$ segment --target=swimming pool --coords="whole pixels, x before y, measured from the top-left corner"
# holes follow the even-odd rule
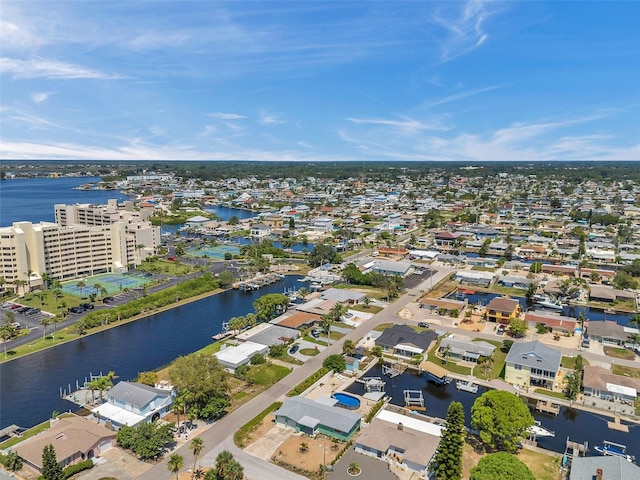
[[[338,401],[337,406],[347,409],[352,410],[357,410],[360,406],[360,400],[354,396],[339,392],[333,394],[332,397]]]

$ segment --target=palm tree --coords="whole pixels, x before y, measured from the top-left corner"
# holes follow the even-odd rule
[[[347,313],[347,309],[344,305],[340,303],[336,303],[329,313],[331,316],[333,321],[336,322],[340,321],[343,315]]]
[[[443,362],[444,363],[446,363],[448,359],[451,354],[451,347],[450,345],[446,345],[446,346],[442,348]]]
[[[3,342],[4,348],[4,353],[5,359],[7,356],[7,343],[14,335],[14,327],[10,323],[6,322],[0,327],[0,338]]]
[[[63,319],[59,316],[57,315],[51,319],[52,324],[53,322],[54,328],[52,336],[52,340],[55,340],[56,327]]]
[[[303,287],[299,289],[297,293],[298,297],[302,299],[304,301],[309,294],[310,294],[310,290],[308,288],[304,287]]]
[[[184,410],[185,406],[185,402],[183,396],[179,396],[174,399],[174,400],[172,404],[172,409],[173,413],[175,413],[177,417],[177,430],[179,433],[180,429],[180,415]]]
[[[103,288],[101,284],[99,283],[94,283],[93,286],[96,292],[96,296],[100,293]]]
[[[349,464],[348,471],[349,473],[353,475],[355,475],[359,473],[361,469],[360,465],[356,462],[352,462]]]
[[[299,450],[301,453],[305,453],[309,450],[309,446],[307,442],[301,442],[299,446]]]
[[[42,325],[43,329],[43,341],[45,340],[46,334],[46,327],[51,324],[51,318],[47,316],[46,316],[41,319],[40,324]]]
[[[345,340],[342,347],[343,351],[343,354],[347,355],[351,355],[356,352],[355,351],[355,345],[353,341],[348,339],[346,340]]]
[[[628,335],[627,339],[633,342],[633,343],[634,351],[636,346],[640,341],[640,335],[636,333],[632,333]]]
[[[17,290],[20,290],[22,286],[23,293],[25,293],[24,291],[24,287],[27,286],[28,282],[25,280],[16,280],[13,282],[16,287]]]
[[[76,287],[81,290],[81,295],[84,296],[84,289],[86,286],[86,282],[82,281],[77,282]]]
[[[108,376],[103,376],[101,375],[91,381],[88,385],[92,392],[92,399],[93,397],[93,392],[98,389],[99,393],[99,398],[101,402],[103,395],[103,391],[113,386],[113,382],[111,380]]]
[[[41,307],[45,306],[44,305],[44,300],[46,297],[46,293],[41,291],[39,292],[37,292],[36,295],[38,298],[41,304]]]
[[[51,277],[47,272],[43,272],[41,275],[41,277],[44,283],[45,289],[48,290],[49,288],[49,282],[51,281]]]
[[[202,451],[204,447],[204,443],[202,439],[196,437],[192,440],[190,444],[190,448],[194,456],[194,461],[193,472],[191,478],[193,478],[196,471],[198,457]]]
[[[183,457],[178,454],[172,454],[169,458],[167,465],[168,470],[176,475],[176,480],[180,479],[179,478],[179,470],[183,467],[184,461]]]
[[[27,278],[28,288],[29,286],[28,290],[31,291],[31,276],[33,273],[33,271],[29,269],[25,273],[25,274]]]
[[[63,297],[62,289],[56,288],[53,291],[53,295],[56,303],[56,307],[58,307],[58,300]]]

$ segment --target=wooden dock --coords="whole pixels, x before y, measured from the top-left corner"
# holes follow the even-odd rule
[[[560,411],[560,406],[550,400],[542,400],[538,399],[535,407],[537,411],[544,413],[552,414],[554,415],[558,415]]]
[[[613,420],[614,421],[608,421],[607,424],[609,429],[627,433],[629,432],[629,428],[628,425],[625,425],[621,423],[620,417],[616,416],[615,416]]]
[[[234,284],[233,287],[234,289],[238,289],[242,291],[252,291],[257,290],[265,286],[270,285],[279,281],[283,279],[284,275],[272,273],[270,274],[260,275],[248,280],[245,280]]]

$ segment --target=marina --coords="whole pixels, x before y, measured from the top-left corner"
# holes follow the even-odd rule
[[[248,280],[241,281],[233,284],[233,289],[240,290],[246,292],[255,291],[284,279],[284,275],[280,274],[267,274],[263,275],[260,275]]]

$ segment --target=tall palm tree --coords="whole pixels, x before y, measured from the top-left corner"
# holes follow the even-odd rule
[[[46,316],[41,319],[40,324],[42,325],[43,329],[43,341],[45,340],[46,336],[46,327],[51,324],[51,318],[47,316]]]
[[[347,309],[342,303],[336,303],[332,308],[329,313],[331,316],[333,321],[335,322],[339,322],[344,314],[346,314],[348,310]]]
[[[182,468],[184,464],[184,460],[182,456],[178,454],[172,454],[169,458],[167,465],[168,470],[176,475],[176,480],[180,479],[179,478],[179,472],[181,468]]]
[[[53,295],[56,303],[56,307],[58,307],[58,300],[63,297],[62,289],[56,288],[53,291]]]
[[[81,295],[84,296],[84,290],[86,286],[86,281],[85,283],[82,279],[81,281],[77,282],[76,287],[81,290]]]
[[[179,433],[180,429],[180,415],[184,410],[185,406],[185,402],[183,397],[181,396],[177,396],[173,401],[172,405],[172,409],[173,413],[175,413],[177,417],[177,430]]]
[[[51,276],[46,272],[43,272],[41,275],[42,281],[43,279],[45,289],[48,290],[49,288],[49,284],[51,280]]]
[[[202,451],[204,447],[204,441],[200,438],[197,437],[192,440],[190,444],[190,448],[194,456],[194,461],[193,472],[191,477],[193,480],[196,470],[198,457]]]
[[[96,297],[100,293],[103,288],[101,284],[96,282],[96,283],[93,284],[93,288],[94,288],[96,292]]]

